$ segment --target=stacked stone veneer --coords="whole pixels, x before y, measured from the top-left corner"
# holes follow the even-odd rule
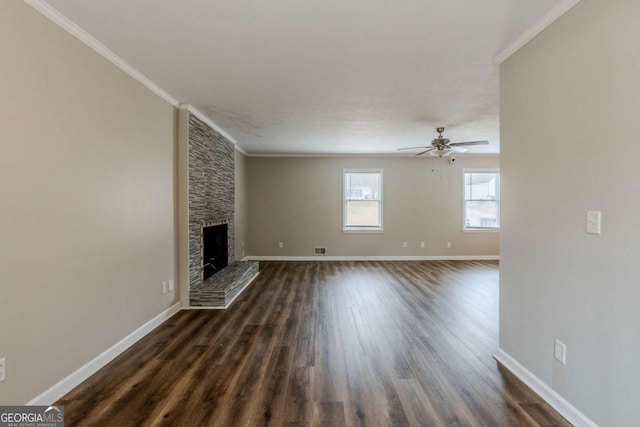
[[[257,273],[259,265],[255,262],[235,262],[235,146],[223,136],[193,114],[189,113],[189,266],[190,303],[194,306],[226,307]],[[224,223],[228,223],[228,267],[208,278],[203,284],[201,270],[201,226],[206,223]]]
[[[259,266],[257,261],[249,261],[245,262],[235,262],[209,278],[201,285],[190,291],[190,305],[193,307],[203,307],[226,308],[258,274]]]
[[[189,112],[189,276],[190,290],[202,284],[201,273],[201,228],[204,222],[219,223],[228,222],[228,264],[234,263],[235,255],[235,223],[234,219],[235,199],[235,152],[234,145],[224,137],[194,115]]]

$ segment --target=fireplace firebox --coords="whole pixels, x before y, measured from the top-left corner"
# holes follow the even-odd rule
[[[202,254],[201,261],[202,280],[205,280],[228,265],[228,222],[202,227],[202,237],[201,241],[202,245],[201,254]]]

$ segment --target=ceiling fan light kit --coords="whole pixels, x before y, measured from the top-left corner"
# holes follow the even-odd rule
[[[465,142],[451,143],[450,139],[443,137],[444,127],[439,127],[435,129],[438,133],[438,137],[433,140],[430,146],[401,148],[397,150],[406,150],[427,148],[425,150],[415,155],[419,156],[426,153],[434,157],[445,157],[454,152],[462,153],[469,151],[461,146],[484,145],[488,145],[489,141],[475,141]]]
[[[438,149],[429,151],[429,153],[431,156],[438,157],[445,157],[450,155],[450,154],[454,151],[448,148],[443,148],[442,150]]]

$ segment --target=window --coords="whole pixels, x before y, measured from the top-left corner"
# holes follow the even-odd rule
[[[344,170],[344,189],[343,226],[344,231],[369,232],[377,232],[382,231],[382,169],[377,169],[373,170],[369,169],[363,170]]]
[[[498,230],[500,227],[500,175],[498,170],[464,170],[464,197],[463,214],[464,230]]]

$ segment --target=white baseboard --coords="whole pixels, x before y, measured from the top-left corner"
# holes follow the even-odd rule
[[[247,256],[242,260],[273,261],[433,261],[456,260],[500,260],[498,255],[472,255],[468,256]]]
[[[223,307],[211,307],[191,306],[187,308],[190,310],[220,310],[229,308],[236,298],[241,295],[248,286],[258,277],[260,273],[258,273],[260,272],[256,273],[234,297],[231,301],[230,301]],[[247,259],[243,259],[244,262]]]
[[[537,377],[509,355],[499,348],[493,357],[522,381],[536,393],[568,421],[576,427],[598,427],[596,423],[591,420],[572,405],[555,391]]]
[[[106,365],[138,341],[176,313],[181,310],[180,303],[178,302],[162,312],[138,328],[130,334],[96,357],[47,390],[30,401],[25,405],[51,405],[100,369]]]

